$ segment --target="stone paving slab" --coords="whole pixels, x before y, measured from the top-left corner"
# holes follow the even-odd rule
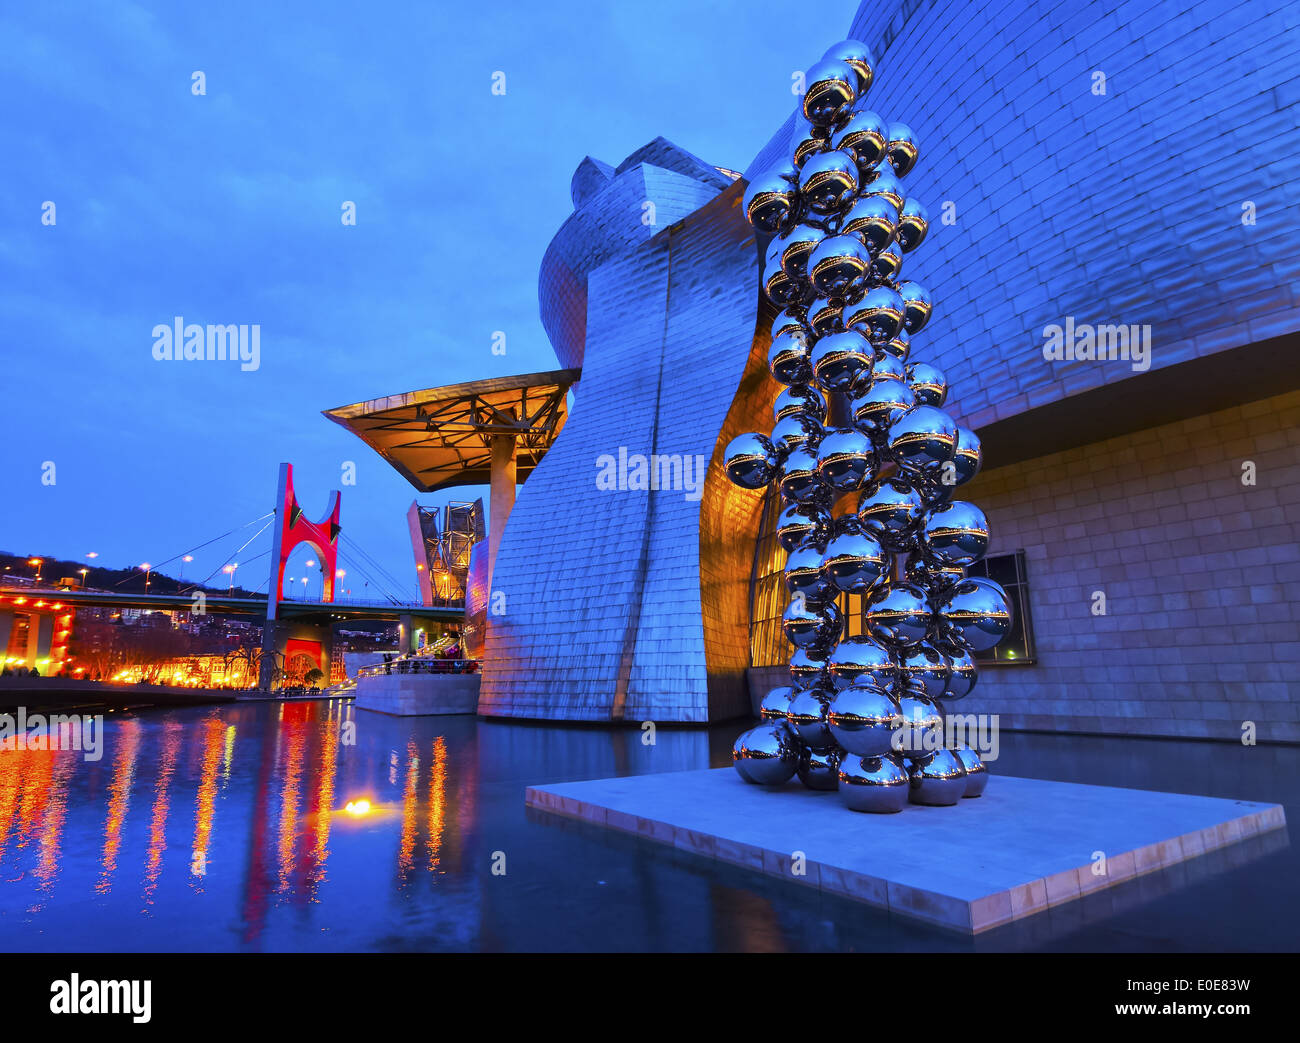
[[[787,879],[965,933],[978,933],[1267,831],[1286,827],[1281,805],[993,775],[984,796],[944,808],[909,806],[897,815],[873,815],[847,811],[834,793],[808,791],[796,782],[772,791],[744,783],[731,767],[528,787],[525,798],[530,807],[576,818]],[[805,873],[791,873],[794,853],[803,853]],[[1106,855],[1106,874],[1094,874],[1097,851]]]

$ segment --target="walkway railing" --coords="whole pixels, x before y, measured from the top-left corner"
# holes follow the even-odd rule
[[[466,674],[478,672],[479,662],[475,660],[453,659],[415,658],[417,659],[400,659],[387,663],[363,667],[358,672],[358,677],[363,677],[398,674]]]

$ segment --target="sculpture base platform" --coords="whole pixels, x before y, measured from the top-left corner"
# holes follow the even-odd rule
[[[481,674],[380,674],[358,678],[354,702],[358,708],[400,716],[471,714],[476,713]]]
[[[849,811],[834,792],[810,792],[796,781],[774,790],[746,784],[729,768],[643,775],[527,788],[526,801],[530,807],[577,818],[874,905],[895,913],[973,935],[1267,831],[1285,828],[1285,814],[1279,805],[992,775],[984,796],[947,807],[909,806],[899,814],[877,815]],[[1093,871],[1104,855],[1105,873]]]

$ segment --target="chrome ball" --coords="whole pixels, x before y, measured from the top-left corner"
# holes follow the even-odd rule
[[[905,330],[901,330],[894,338],[879,345],[883,352],[896,358],[900,361],[906,363],[910,352],[910,339],[908,334]]]
[[[850,593],[864,593],[889,569],[890,557],[876,538],[860,531],[849,531],[832,536],[828,541],[821,560],[821,569],[826,580],[839,591]]]
[[[825,495],[817,473],[817,459],[815,453],[806,446],[801,446],[789,451],[781,463],[778,480],[780,494],[787,503],[804,503],[818,501]]]
[[[774,240],[777,245],[777,259],[781,268],[792,280],[802,281],[807,279],[809,259],[815,248],[825,237],[824,233],[813,227],[801,224]]]
[[[791,223],[796,215],[799,201],[797,188],[775,171],[767,171],[756,176],[744,192],[743,205],[748,220],[755,229],[765,234],[775,234]]]
[[[897,552],[909,550],[915,545],[916,532],[925,511],[921,496],[915,487],[901,478],[889,477],[877,481],[865,490],[859,502],[858,515],[865,530],[876,536],[887,549]]]
[[[781,547],[789,553],[793,551],[801,544],[807,542],[817,547],[823,546],[828,537],[831,521],[829,512],[820,506],[813,504],[793,503],[783,508],[778,516],[776,531],[776,538]]]
[[[865,173],[861,179],[866,186],[860,190],[863,196],[881,196],[889,200],[900,214],[905,206],[906,196],[901,183],[887,162],[882,162],[875,167],[870,178]]]
[[[792,308],[788,307],[780,312],[772,324],[770,332],[773,341],[785,334],[801,334],[807,338],[810,332],[802,309],[797,307]]]
[[[757,433],[746,433],[737,436],[729,443],[724,455],[725,472],[732,483],[742,488],[753,490],[764,488],[776,474],[778,464],[776,452],[770,440],[764,435]]]
[[[800,742],[814,749],[827,749],[834,746],[827,717],[830,700],[828,694],[821,689],[815,687],[796,692],[791,699],[787,715],[787,724]]]
[[[838,775],[838,793],[845,806],[854,811],[873,813],[896,813],[901,811],[907,803],[910,790],[909,774],[890,757],[873,757],[864,759],[847,752],[841,759]]]
[[[869,196],[857,199],[847,212],[839,229],[839,234],[850,234],[860,239],[870,255],[874,256],[893,242],[899,217],[897,212],[889,201],[879,196]]]
[[[832,681],[837,688],[855,685],[876,686],[887,690],[894,682],[897,676],[897,665],[892,654],[886,647],[866,637],[855,637],[843,639],[827,658],[826,667]]]
[[[773,408],[773,418],[776,422],[791,414],[802,413],[806,414],[823,423],[827,414],[827,403],[821,392],[814,387],[807,385],[784,388],[776,397]]]
[[[977,506],[966,501],[954,501],[933,508],[926,517],[918,534],[920,550],[930,558],[947,565],[967,567],[982,559],[989,545],[989,529],[985,515]]]
[[[832,738],[845,750],[862,757],[882,756],[890,752],[894,734],[902,725],[902,718],[898,705],[888,692],[876,685],[867,684],[847,687],[837,691],[829,704],[827,718]]]
[[[838,491],[858,490],[870,478],[875,464],[875,456],[869,437],[854,428],[828,430],[819,444],[817,452],[817,464],[818,476],[823,485]]]
[[[847,119],[831,138],[831,146],[851,158],[859,173],[860,178],[870,179],[875,177],[875,168],[886,155],[888,140],[887,124],[875,113],[866,109],[857,109]]]
[[[895,338],[902,328],[904,309],[903,299],[898,292],[889,287],[879,286],[869,290],[860,301],[844,308],[843,321],[847,327],[858,329],[865,334],[873,344],[880,344]]]
[[[822,60],[808,70],[805,79],[805,91],[802,102],[802,114],[813,124],[819,126],[830,126],[852,109],[857,97],[858,73],[844,61],[832,60]]]
[[[957,435],[957,449],[953,460],[954,468],[954,486],[966,483],[978,474],[982,463],[982,449],[979,437],[971,430],[959,425]]]
[[[907,125],[894,121],[888,125],[889,142],[887,148],[887,156],[898,177],[904,177],[913,169],[918,157],[918,150],[913,133]]]
[[[783,457],[796,448],[806,448],[814,454],[824,432],[820,423],[805,413],[794,413],[782,418],[774,425],[771,436],[771,441],[779,457]]]
[[[848,297],[866,284],[870,262],[870,257],[866,248],[858,237],[851,235],[833,235],[826,238],[813,250],[809,262],[809,277],[813,288],[817,294],[830,297]]]
[[[875,442],[883,442],[891,425],[916,404],[914,393],[908,385],[896,380],[885,380],[878,382],[872,382],[865,391],[855,392],[851,408],[855,424]]]
[[[947,806],[955,804],[965,795],[967,784],[966,771],[961,762],[949,749],[939,749],[931,756],[915,762],[910,770],[909,801],[914,804],[934,806]]]
[[[895,357],[886,353],[882,353],[874,360],[870,370],[869,379],[872,384],[882,380],[891,380],[908,384],[906,367]]]
[[[909,689],[897,700],[902,722],[893,739],[893,749],[911,759],[921,759],[941,748],[944,728],[942,711],[930,700]]]
[[[953,700],[958,700],[968,695],[975,685],[977,678],[977,667],[969,651],[962,650],[949,658],[951,667],[947,686],[942,698]]]
[[[816,605],[801,597],[796,597],[789,604],[782,617],[782,626],[786,637],[792,645],[803,648],[827,646],[837,638],[842,626],[842,619],[837,605],[833,602]]]
[[[806,384],[812,379],[812,370],[810,362],[810,342],[801,331],[784,333],[772,340],[768,354],[768,368],[774,379],[785,385]]]
[[[1013,621],[1011,605],[1004,589],[994,581],[980,577],[967,577],[954,585],[938,607],[938,614],[946,632],[951,633],[974,653],[990,650],[1010,631]]]
[[[936,367],[927,363],[917,362],[906,366],[905,378],[915,395],[917,403],[941,408],[947,398],[948,386],[945,375]]]
[[[966,576],[962,566],[950,565],[930,559],[919,551],[914,551],[905,559],[903,571],[904,579],[925,589],[932,599],[943,596],[954,583]]]
[[[833,298],[818,298],[808,307],[807,322],[816,336],[825,336],[843,330],[842,315],[843,301]]]
[[[858,191],[858,170],[852,159],[844,153],[832,150],[810,156],[799,171],[799,191],[801,200],[814,213],[822,216],[838,213],[848,207]]]
[[[868,594],[864,610],[866,627],[872,638],[888,646],[903,649],[924,639],[930,627],[932,612],[923,590],[915,585],[904,582],[888,582],[879,584]]]
[[[901,269],[903,259],[901,251],[896,243],[891,243],[871,259],[871,273],[875,281],[886,281],[893,280],[898,274]],[[906,312],[903,320],[906,321]]]
[[[899,660],[900,676],[910,683],[912,688],[923,691],[928,699],[938,699],[946,690],[951,672],[951,662],[943,653],[927,642],[921,642]]]
[[[782,308],[805,301],[811,296],[811,290],[806,281],[792,279],[778,265],[765,270],[763,289],[765,296],[774,304]]]
[[[836,44],[829,48],[823,56],[824,61],[841,61],[848,65],[856,74],[855,91],[857,98],[861,99],[870,87],[873,79],[875,60],[867,45],[856,40],[849,39]]]
[[[862,373],[871,367],[873,356],[872,347],[861,333],[852,329],[819,338],[813,346],[809,357],[814,378],[819,387],[829,392],[849,392]]]
[[[794,690],[788,686],[770,688],[760,703],[759,713],[760,719],[785,722],[787,718],[788,706]]]
[[[801,169],[808,159],[812,156],[832,148],[829,128],[813,126],[807,119],[797,113],[791,140],[791,160],[796,170]]]
[[[905,281],[899,285],[899,292],[904,302],[904,326],[909,333],[914,334],[923,329],[930,319],[933,307],[929,291],[915,281]],[[901,253],[899,258],[901,263]]]
[[[921,244],[927,235],[929,226],[928,212],[920,202],[910,198],[904,204],[897,225],[896,234],[901,250],[905,253],[909,253]]]
[[[829,676],[826,670],[825,657],[820,651],[813,649],[796,648],[790,657],[789,668],[793,687],[802,690],[815,687],[829,683]]]
[[[773,786],[781,785],[794,776],[798,765],[798,748],[784,723],[764,722],[739,736],[733,746],[733,763],[741,777],[747,782],[760,785]]]
[[[816,750],[806,747],[801,751],[797,770],[797,774],[803,785],[810,789],[822,791],[832,791],[838,788],[838,772],[841,753],[838,749]]]
[[[976,798],[982,795],[988,784],[989,775],[986,767],[978,753],[964,743],[959,745],[952,751],[966,771],[966,786],[963,794],[964,798]]]
[[[789,551],[783,573],[785,588],[792,599],[802,598],[808,609],[814,610],[836,594],[821,570],[822,547],[817,544],[815,532],[804,542]]]
[[[936,473],[956,455],[956,424],[948,414],[932,406],[918,405],[898,418],[890,427],[887,436],[890,455],[904,471],[926,474]]]

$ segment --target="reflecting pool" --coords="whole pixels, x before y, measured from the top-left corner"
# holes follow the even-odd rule
[[[884,912],[629,837],[524,809],[524,788],[531,784],[726,765],[742,722],[706,730],[661,727],[649,745],[639,730],[481,721],[471,717],[396,718],[355,709],[349,701],[243,704],[109,717],[101,760],[90,762],[77,752],[0,751],[0,949],[65,951],[248,950],[641,950],[1094,949],[1169,950],[1295,949],[1300,924],[1299,859],[1283,830],[969,940],[892,917]],[[1300,805],[1300,749],[1003,733],[998,773],[1282,802],[1292,822]]]

